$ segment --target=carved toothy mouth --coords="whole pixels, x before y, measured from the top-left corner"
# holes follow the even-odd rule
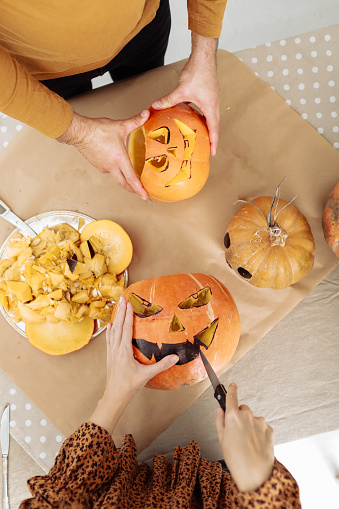
[[[218,318],[216,318],[210,325],[195,335],[193,343],[187,340],[181,343],[162,343],[159,349],[158,343],[150,342],[144,339],[134,338],[132,340],[133,346],[139,350],[147,359],[152,360],[152,357],[157,362],[166,356],[171,354],[175,354],[179,356],[179,360],[177,365],[182,365],[191,362],[199,356],[201,346],[208,350],[213,341],[218,325]]]

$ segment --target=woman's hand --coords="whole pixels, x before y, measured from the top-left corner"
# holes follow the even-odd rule
[[[126,302],[125,298],[121,297],[118,310],[113,324],[108,324],[106,336],[107,348],[107,375],[105,392],[90,420],[95,423],[103,427],[112,434],[116,424],[121,416],[128,403],[137,392],[152,378],[156,375],[177,363],[180,358],[176,355],[171,355],[154,364],[148,365],[144,365],[140,363],[134,358],[132,342],[133,322],[133,308],[131,304]]]
[[[102,173],[111,173],[120,186],[129,191],[140,195],[142,199],[147,199],[148,195],[136,174],[129,158],[126,147],[126,141],[129,133],[143,125],[149,117],[149,110],[146,110],[133,117],[123,120],[115,120],[107,118],[93,118],[85,117],[74,112],[72,121],[70,126],[64,134],[56,140],[60,142],[75,146],[84,157],[95,167]]]
[[[250,409],[247,405],[239,405],[238,401],[236,384],[231,384],[228,389],[226,400],[226,413],[219,409],[216,420],[216,424],[219,436],[219,439],[226,463],[239,490],[240,491],[250,491],[255,489],[262,485],[270,476],[272,471],[274,460],[273,437],[273,429],[268,425],[263,417],[255,417]]]
[[[182,71],[180,75],[177,87],[170,93],[155,101],[152,105],[154,109],[162,109],[171,107],[181,102],[191,102],[197,105],[205,116],[206,121],[209,133],[211,149],[211,155],[215,155],[217,147],[218,141],[219,120],[220,116],[219,109],[219,88],[217,72],[216,52],[218,40],[201,36],[192,32],[192,51],[189,59]]]

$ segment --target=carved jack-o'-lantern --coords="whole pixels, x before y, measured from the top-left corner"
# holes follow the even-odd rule
[[[202,116],[186,104],[182,103],[174,107],[158,111],[151,108],[151,116],[143,126],[130,134],[128,145],[128,152],[135,170],[148,194],[153,199],[160,201],[178,201],[191,197],[200,191],[206,182],[209,171],[210,142],[207,128]]]
[[[144,364],[155,363],[170,354],[176,354],[180,357],[177,364],[156,376],[148,382],[147,387],[158,389],[176,389],[182,386],[195,384],[206,378],[206,371],[199,355],[200,347],[214,369],[218,371],[226,365],[232,357],[237,346],[240,334],[240,319],[236,305],[231,295],[222,283],[212,276],[205,274],[179,274],[149,279],[137,282],[128,287],[123,296],[133,304],[134,314],[133,344],[135,359]],[[113,322],[116,313],[116,309],[111,317]]]

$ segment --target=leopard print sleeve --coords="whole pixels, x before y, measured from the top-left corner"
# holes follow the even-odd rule
[[[28,486],[34,498],[22,502],[19,509],[57,507],[61,504],[66,507],[76,501],[86,507],[90,507],[93,501],[102,488],[111,478],[118,467],[118,454],[112,438],[106,430],[90,421],[81,425],[63,444],[48,475],[34,477],[28,480]]]
[[[110,435],[106,430],[95,424],[88,422],[78,428],[64,443],[49,474],[29,479],[28,484],[33,497],[22,502],[19,509],[71,508],[132,509],[168,509],[173,507],[180,509],[215,509],[246,508],[295,509],[300,507],[298,486],[289,472],[276,459],[271,477],[259,488],[252,492],[240,493],[228,473],[223,472],[219,463],[212,463],[200,457],[199,445],[193,441],[188,446],[175,448],[172,463],[164,455],[156,454],[153,459],[153,470],[146,463],[138,464],[136,443],[131,435],[125,435],[120,449],[116,448]]]
[[[230,490],[231,504],[239,509],[251,508],[256,509],[300,509],[301,505],[298,485],[295,480],[286,468],[275,458],[271,476],[264,484],[255,490],[248,492],[239,492],[239,491],[233,479],[231,479]]]

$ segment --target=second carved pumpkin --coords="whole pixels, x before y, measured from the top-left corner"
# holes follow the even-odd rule
[[[178,201],[191,197],[200,191],[208,178],[209,169],[210,142],[207,128],[202,116],[188,105],[182,103],[174,107],[163,110],[150,109],[151,113],[150,117],[143,126],[130,134],[128,145],[128,152],[134,168],[144,187],[152,199],[165,202]]]

